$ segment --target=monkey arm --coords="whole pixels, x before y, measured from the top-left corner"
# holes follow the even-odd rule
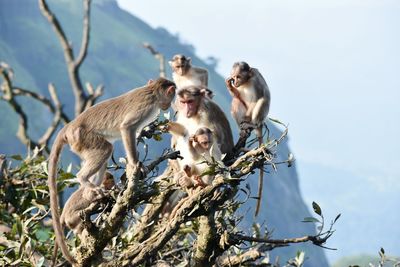
[[[198,156],[200,156],[197,150],[196,149],[196,143],[195,145],[196,141],[195,136],[191,136],[188,141],[188,147],[189,151],[195,161],[196,160],[200,157]]]
[[[127,157],[128,161],[128,163],[133,164],[137,162],[136,137],[136,131],[139,123],[143,120],[141,115],[136,115],[129,117],[128,116],[120,126],[121,137]]]
[[[167,126],[168,127],[168,131],[172,134],[177,136],[181,136],[182,137],[187,135],[187,131],[185,127],[181,124],[176,122],[169,122]]]
[[[237,89],[232,86],[232,78],[230,77],[228,77],[225,81],[227,88],[232,97],[237,97],[237,96],[239,93]]]

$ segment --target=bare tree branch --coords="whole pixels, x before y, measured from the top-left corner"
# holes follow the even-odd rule
[[[143,42],[143,46],[149,50],[152,55],[158,60],[159,60],[159,69],[160,77],[164,78],[166,77],[165,64],[165,56],[161,53],[154,49],[149,43],[145,42],[144,44]]]
[[[19,121],[19,125],[17,133],[17,136],[22,143],[27,146],[31,148],[38,146],[38,144],[32,140],[28,133],[28,121],[26,113],[24,112],[22,108],[17,101],[15,101],[13,92],[12,87],[12,83],[8,71],[10,70],[3,68],[5,67],[0,66],[0,72],[3,78],[3,83],[1,87],[4,95],[2,97],[3,100],[7,101],[12,108],[18,115],[20,119]]]
[[[78,56],[76,60],[75,61],[75,66],[78,70],[79,69],[87,54],[90,36],[90,6],[91,0],[86,0],[83,2],[84,10],[83,24],[82,37],[82,41],[80,51]]]
[[[104,87],[103,85],[98,85],[96,89],[93,89],[93,87],[90,83],[86,83],[86,88],[89,94],[88,95],[87,100],[86,98],[85,110],[90,107],[95,103],[97,99],[103,95]]]
[[[46,106],[52,113],[56,113],[56,108],[50,100],[44,96],[36,92],[31,91],[20,87],[13,87],[13,92],[14,96],[25,96],[30,97],[40,102]],[[62,111],[61,114],[61,118],[62,120],[65,124],[69,122],[70,120],[66,114]]]
[[[45,18],[46,18],[53,28],[60,42],[64,52],[64,56],[67,66],[68,73],[72,88],[75,98],[75,116],[79,115],[86,107],[87,96],[82,85],[79,73],[79,68],[86,56],[88,47],[89,40],[90,20],[90,0],[84,0],[84,7],[83,32],[82,43],[79,55],[77,61],[75,59],[72,47],[68,41],[63,29],[56,16],[52,13],[47,4],[45,0],[39,0],[39,6],[42,13]]]
[[[60,124],[62,111],[62,106],[59,100],[57,95],[56,90],[53,84],[49,84],[49,87],[48,87],[50,95],[54,103],[55,108],[54,117],[52,123],[48,128],[46,131],[39,140],[39,145],[46,147],[48,147],[48,144],[51,138],[55,132],[59,124]]]

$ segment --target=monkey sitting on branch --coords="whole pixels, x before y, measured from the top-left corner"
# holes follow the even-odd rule
[[[166,128],[174,137],[176,139],[177,145],[180,149],[180,155],[184,158],[178,161],[179,168],[179,172],[175,173],[174,180],[183,188],[187,188],[199,186],[203,187],[211,184],[213,180],[214,176],[210,175],[201,175],[207,170],[208,166],[207,162],[217,161],[221,162],[222,155],[218,145],[215,141],[211,130],[206,127],[202,127],[197,130],[194,135],[189,136],[189,132],[183,125],[176,122],[169,122]]]
[[[178,89],[191,85],[208,87],[208,73],[207,69],[196,67],[191,65],[191,58],[185,56],[181,54],[176,54],[169,63],[172,69],[173,73],[173,79]],[[213,95],[207,95],[210,97]]]
[[[255,129],[256,134],[260,147],[263,142],[262,130],[264,122],[268,115],[270,104],[270,92],[267,84],[261,73],[256,68],[252,68],[245,62],[237,62],[233,64],[230,76],[226,80],[226,85],[233,98],[231,105],[231,113],[241,130]],[[257,204],[255,213],[256,217],[260,208],[263,185],[263,170],[260,169],[258,196]]]
[[[98,191],[92,190],[87,194],[83,198],[85,187],[81,187],[71,194],[71,195],[66,202],[60,217],[60,223],[62,228],[67,227],[75,233],[73,234],[80,236],[85,227],[84,225],[83,216],[91,215],[98,210],[100,203],[105,197],[103,194],[98,193]],[[103,181],[101,186],[106,190],[111,190],[115,186],[115,182],[112,173],[106,172],[104,176]],[[57,241],[54,246],[53,261],[53,267],[55,264],[58,247]]]
[[[116,139],[122,139],[127,158],[128,165],[133,166],[138,162],[138,158],[136,146],[136,135],[142,128],[155,119],[161,110],[168,110],[175,95],[175,82],[163,78],[159,78],[140,88],[134,89],[122,95],[99,103],[86,110],[61,129],[56,138],[49,157],[48,170],[48,179],[50,194],[50,203],[57,243],[60,247],[65,258],[72,264],[76,264],[76,260],[70,254],[67,247],[60,222],[58,203],[57,184],[56,186],[57,163],[64,145],[69,144],[71,150],[79,156],[83,163],[80,170],[76,175],[82,190],[82,198],[89,200],[95,196],[104,194],[99,186],[102,182],[107,162],[113,150],[112,142]]]

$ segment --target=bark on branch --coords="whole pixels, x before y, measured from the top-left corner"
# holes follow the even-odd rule
[[[62,110],[62,106],[57,95],[56,90],[52,84],[49,84],[49,91],[52,101],[37,93],[25,89],[13,87],[11,78],[12,76],[12,69],[6,64],[1,62],[0,73],[3,79],[3,83],[1,87],[2,94],[1,99],[7,102],[18,115],[20,118],[17,136],[22,143],[32,149],[36,147],[43,147],[48,151],[48,143],[55,132],[64,115],[64,121],[68,119]],[[23,108],[14,97],[19,95],[29,96],[39,101],[48,107],[54,115],[51,125],[47,128],[42,136],[36,142],[28,135],[28,117]]]
[[[148,49],[153,56],[158,60],[159,60],[159,72],[160,77],[165,78],[166,78],[165,63],[165,56],[161,53],[153,48],[153,46],[148,43],[144,42],[146,43],[143,43],[143,46]]]
[[[56,16],[50,9],[46,1],[47,0],[39,0],[39,6],[43,15],[49,22],[56,34],[62,47],[72,90],[75,98],[75,116],[77,116],[87,108],[91,106],[94,102],[102,93],[102,88],[99,88],[95,91],[88,88],[88,95],[85,91],[80,78],[79,69],[87,55],[90,37],[90,20],[91,0],[84,0],[83,3],[84,8],[83,25],[81,47],[77,58],[75,58],[72,46],[68,40],[62,27]]]

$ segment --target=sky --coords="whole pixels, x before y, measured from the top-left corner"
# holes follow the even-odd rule
[[[308,0],[304,1],[284,0],[249,1],[225,0],[214,1],[152,0],[117,0],[121,7],[128,10],[154,27],[162,26],[174,34],[178,33],[182,41],[194,45],[198,56],[204,59],[211,55],[219,60],[217,71],[226,78],[234,61],[244,60],[261,71],[269,86],[272,94],[270,116],[289,124],[290,146],[298,162],[302,192],[307,204],[315,200],[333,216],[342,211],[346,229],[338,227],[337,236],[333,243],[342,249],[338,252],[326,252],[331,261],[348,253],[360,253],[357,243],[371,243],[365,246],[366,252],[374,254],[384,245],[386,251],[400,256],[399,240],[400,231],[395,229],[400,217],[396,208],[400,202],[400,140],[400,104],[400,33],[400,1],[380,0]],[[366,222],[361,226],[355,222],[361,219]],[[354,233],[353,240],[348,238],[349,232]],[[373,227],[378,221],[383,227]]]

